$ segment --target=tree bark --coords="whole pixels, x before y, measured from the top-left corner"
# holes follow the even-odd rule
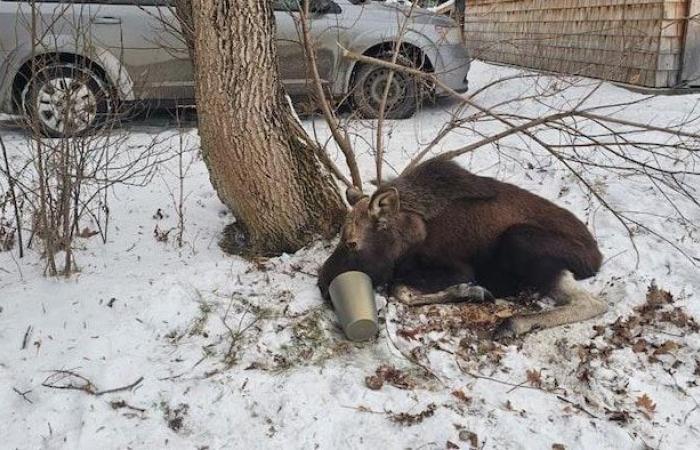
[[[232,211],[246,238],[245,253],[264,255],[295,251],[319,235],[329,237],[336,233],[346,211],[334,181],[315,156],[312,142],[295,120],[289,105],[285,100],[283,88],[278,74],[274,16],[271,2],[258,0],[191,0],[194,27],[195,83],[202,152],[210,173],[210,179],[220,198]]]

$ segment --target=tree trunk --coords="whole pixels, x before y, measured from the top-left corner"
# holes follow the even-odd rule
[[[316,158],[309,138],[296,121],[285,98],[277,67],[277,53],[272,2],[256,0],[191,0],[194,23],[195,82],[202,152],[210,173],[210,179],[222,201],[231,209],[246,237],[246,253],[267,255],[295,251],[319,235],[329,237],[336,233],[344,215],[345,208],[332,178]]]

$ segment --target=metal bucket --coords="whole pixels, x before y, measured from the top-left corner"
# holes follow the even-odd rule
[[[355,341],[367,341],[376,335],[378,331],[377,309],[371,279],[367,274],[357,271],[349,271],[336,276],[330,284],[329,289],[331,300],[341,325],[348,339]]]

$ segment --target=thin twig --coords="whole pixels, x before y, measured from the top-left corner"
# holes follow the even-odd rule
[[[15,392],[19,395],[26,401],[31,404],[33,404],[33,400],[32,402],[27,396],[27,394],[31,393],[33,391],[29,390],[28,390],[24,392],[19,391],[16,387],[12,387],[13,391]]]
[[[26,348],[29,340],[33,327],[29,325],[26,330],[22,341],[21,350],[27,349]]]
[[[556,397],[560,400],[569,404],[573,406],[577,409],[585,413],[592,418],[596,419],[600,418],[587,410],[582,406],[581,405],[566,398],[560,395],[556,395]]]

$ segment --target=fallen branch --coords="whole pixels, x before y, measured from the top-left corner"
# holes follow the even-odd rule
[[[105,394],[118,392],[130,390],[134,388],[138,385],[144,380],[144,376],[140,376],[137,380],[130,384],[122,387],[119,387],[105,390],[96,392],[95,394],[96,396],[100,396]]]
[[[124,386],[103,390],[99,390],[95,384],[85,377],[75,372],[68,370],[54,370],[52,374],[47,377],[42,383],[42,386],[54,389],[75,390],[82,391],[95,396],[100,396],[106,394],[124,391],[133,389],[143,381],[144,377],[142,376],[132,383]],[[78,382],[68,382],[65,384],[58,384],[69,378],[77,379]]]
[[[114,401],[110,402],[110,406],[114,409],[126,408],[135,411],[142,413],[146,411],[145,409],[136,407],[129,404],[125,401],[124,400],[120,400],[118,401]]]
[[[544,389],[540,387],[524,385],[523,383],[517,384],[487,376],[476,374],[462,368],[458,361],[457,363],[458,366],[462,372],[474,378],[478,379],[482,379],[494,382],[515,388],[524,388],[536,390],[551,394],[554,394],[554,392]]]

